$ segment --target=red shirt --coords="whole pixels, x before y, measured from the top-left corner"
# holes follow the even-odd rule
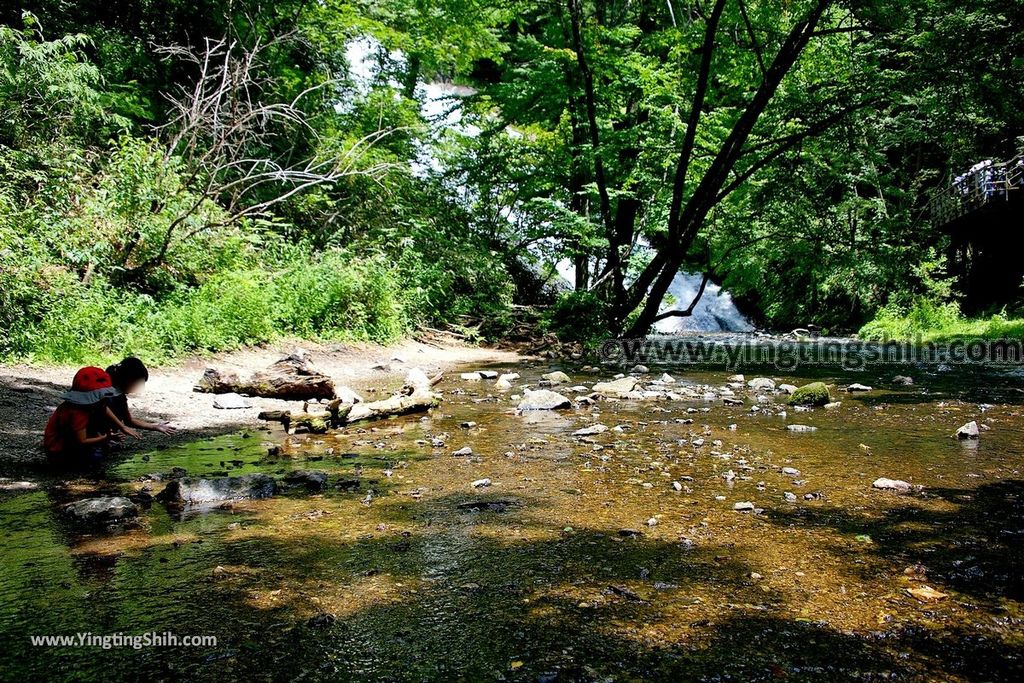
[[[62,453],[69,445],[74,446],[78,445],[75,433],[88,428],[92,412],[93,406],[81,406],[66,402],[62,402],[51,416],[44,431],[43,446],[47,453],[54,454]]]

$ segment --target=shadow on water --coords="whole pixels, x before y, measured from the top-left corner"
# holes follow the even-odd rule
[[[131,598],[78,613],[79,627],[100,632],[157,630],[222,634],[216,650],[146,649],[127,655],[116,650],[90,652],[88,675],[74,651],[55,653],[28,647],[24,638],[14,639],[5,652],[23,673],[89,680],[104,676],[166,680],[196,677],[230,680],[509,680],[536,681],[667,680],[746,681],[934,680],[954,675],[969,681],[1013,680],[1024,655],[1020,645],[953,628],[931,630],[913,626],[865,632],[840,631],[828,623],[793,617],[786,591],[763,589],[729,545],[688,545],[594,529],[553,529],[516,514],[535,500],[468,513],[465,502],[506,502],[507,497],[458,495],[435,498],[426,508],[393,501],[380,505],[386,525],[352,539],[333,538],[336,529],[315,527],[280,538],[255,515],[214,513],[194,520],[178,536],[201,530],[210,541],[161,539],[137,553],[110,558],[102,570],[79,568],[80,586],[100,598],[111,590],[127,591]],[[974,588],[970,573],[960,576],[956,556],[971,554],[974,566],[998,573],[995,593],[1012,597],[1019,589],[1019,558],[1007,538],[986,555],[962,544],[978,532],[998,535],[1008,528],[1020,529],[1018,513],[1010,524],[1001,514],[1020,491],[1020,481],[981,490],[961,513],[928,520],[908,512],[915,523],[930,523],[931,531],[901,532],[901,515],[873,523],[829,510],[771,516],[774,523],[828,525],[843,533],[872,533],[880,559],[898,565],[927,558],[929,571],[965,594]],[[67,630],[69,613],[62,609],[33,617],[34,629]],[[943,541],[949,552],[913,549],[930,540]],[[941,493],[961,502],[963,491]],[[992,598],[992,584],[978,596]],[[524,535],[495,534],[510,528]]]
[[[979,600],[1024,600],[1024,480],[1004,480],[983,484],[975,489],[928,489],[926,495],[952,504],[952,510],[933,510],[907,504],[868,514],[832,507],[803,507],[766,511],[766,517],[775,523],[786,526],[827,528],[847,537],[867,534],[871,540],[870,550],[887,571],[903,571],[907,566],[920,565],[925,568],[928,578]],[[879,565],[873,565],[868,571],[879,571]]]

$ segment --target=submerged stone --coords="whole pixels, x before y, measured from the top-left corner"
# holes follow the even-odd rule
[[[138,507],[126,497],[115,496],[113,497],[99,497],[83,499],[63,506],[63,512],[68,516],[79,522],[87,524],[107,524],[125,522],[138,516]]]
[[[285,483],[294,486],[303,486],[312,491],[321,491],[326,487],[328,479],[328,473],[320,470],[296,470],[285,475],[284,479]]]
[[[601,434],[608,430],[608,426],[601,424],[595,424],[590,426],[579,429],[573,432],[573,436],[589,436]]]
[[[484,511],[499,512],[504,512],[507,508],[515,506],[518,503],[508,500],[478,500],[461,503],[456,506],[458,510],[476,512]]]
[[[276,491],[276,482],[266,474],[248,474],[236,477],[223,477],[211,479],[195,478],[184,478],[172,481],[157,495],[157,499],[173,505],[187,505],[247,499],[259,499],[271,497]]]

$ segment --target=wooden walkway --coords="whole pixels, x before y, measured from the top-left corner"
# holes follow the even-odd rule
[[[978,164],[962,175],[950,178],[932,193],[929,203],[929,210],[932,226],[937,229],[944,229],[968,215],[996,202],[1004,202],[1018,199],[1024,192],[1024,153],[1004,162],[989,161]]]

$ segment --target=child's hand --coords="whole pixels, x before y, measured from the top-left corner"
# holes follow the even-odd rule
[[[170,435],[176,432],[177,428],[167,423],[163,423],[156,426],[153,430],[165,435]]]
[[[123,429],[123,433],[136,439],[140,439],[142,438],[141,434],[137,431],[129,427],[125,426]]]

